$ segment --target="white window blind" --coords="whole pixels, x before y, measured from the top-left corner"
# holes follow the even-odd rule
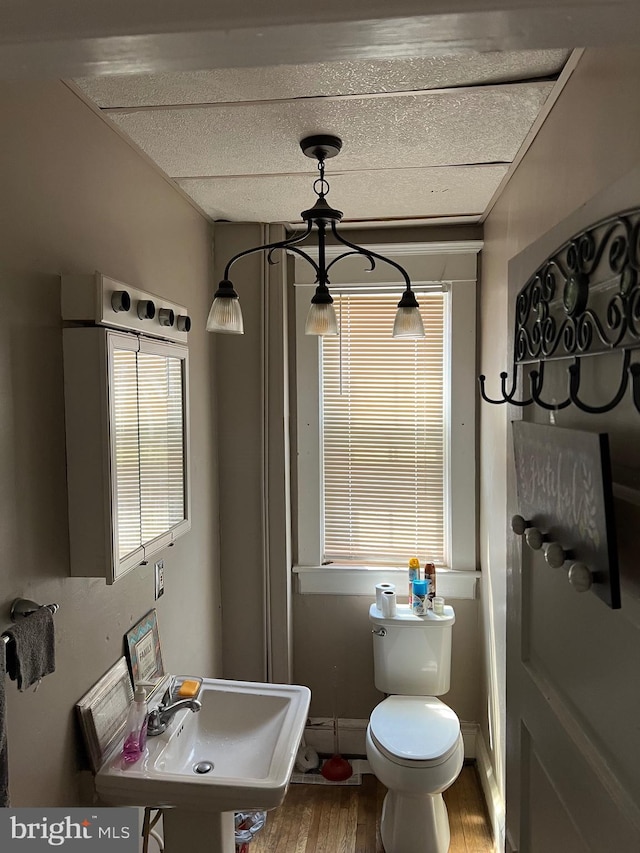
[[[118,555],[121,559],[180,523],[185,517],[183,371],[181,358],[127,350],[113,349],[113,383],[117,502]]]
[[[113,380],[115,447],[115,459],[117,500],[118,559],[123,558],[140,547],[142,540],[141,536],[140,469],[140,449],[137,386],[137,353],[132,350],[117,350],[113,351]]]
[[[427,338],[416,341],[391,338],[391,332],[398,294],[341,294],[335,299],[341,325],[340,337],[322,338],[323,529],[323,559],[328,562],[403,565],[413,555],[442,564],[445,556],[445,459],[444,352],[446,293],[418,295]]]
[[[142,543],[147,542],[169,530],[185,517],[184,486],[183,399],[182,364],[181,359],[141,351],[138,355],[139,391],[140,469]]]

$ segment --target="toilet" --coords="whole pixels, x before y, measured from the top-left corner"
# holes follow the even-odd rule
[[[375,682],[377,689],[390,695],[374,708],[367,727],[366,742],[367,757],[374,774],[388,789],[383,805],[381,821],[381,836],[385,853],[447,853],[450,841],[448,814],[442,794],[458,777],[463,765],[464,748],[457,714],[437,697],[449,691],[452,629],[455,619],[453,608],[445,605],[443,616],[429,611],[423,616],[415,616],[408,605],[398,605],[396,616],[386,617],[373,604],[369,612],[373,638]]]

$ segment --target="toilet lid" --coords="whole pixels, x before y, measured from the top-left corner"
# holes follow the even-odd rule
[[[455,712],[435,697],[403,696],[391,696],[378,705],[373,711],[370,720],[370,732],[381,749],[388,754],[391,760],[441,763],[453,753],[460,735],[460,723]]]

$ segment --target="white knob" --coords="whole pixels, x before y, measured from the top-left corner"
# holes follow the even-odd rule
[[[549,566],[553,568],[560,568],[564,565],[566,557],[563,548],[557,543],[553,542],[549,543],[545,551],[545,559]]]
[[[525,532],[525,539],[528,546],[534,550],[540,550],[544,541],[544,535],[535,527],[529,527]]]
[[[578,562],[574,562],[571,566],[568,573],[568,581],[577,592],[586,592],[592,585],[592,573],[585,564]]]
[[[513,532],[518,535],[524,535],[527,528],[530,526],[528,521],[527,521],[520,515],[514,515],[511,520],[511,527]]]

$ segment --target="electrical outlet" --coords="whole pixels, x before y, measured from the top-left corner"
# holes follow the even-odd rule
[[[160,560],[155,563],[155,598],[156,600],[164,594],[164,560]]]

